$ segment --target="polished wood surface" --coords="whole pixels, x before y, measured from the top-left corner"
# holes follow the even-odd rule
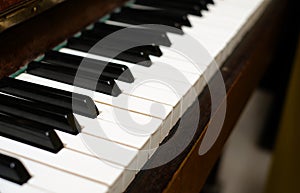
[[[198,155],[199,146],[202,140],[209,121],[213,121],[217,118],[219,113],[218,108],[214,113],[215,116],[210,120],[210,97],[208,88],[207,87],[199,97],[201,115],[198,130],[193,140],[183,153],[181,154],[169,164],[150,170],[141,171],[127,190],[127,193],[137,193],[141,192],[146,193],[160,192],[169,193],[183,193],[187,192],[192,193],[199,193],[205,182],[210,171],[222,152],[224,145],[230,134],[252,92],[255,89],[275,54],[278,40],[281,33],[281,27],[286,15],[286,4],[278,0],[274,0],[268,7],[262,17],[255,25],[227,60],[221,69],[227,90],[227,110],[226,119],[221,133],[218,139],[210,151],[202,157]],[[196,119],[193,115],[196,108],[195,103],[182,118],[189,119],[191,123]],[[147,164],[150,165],[161,156],[158,148],[158,151]],[[179,137],[181,132],[188,132],[189,127],[177,128]],[[219,98],[220,106],[224,102],[222,98]]]
[[[221,70],[224,78],[227,90],[227,114],[224,126],[222,132],[217,141],[211,150],[203,156],[198,156],[198,149],[210,118],[211,109],[209,91],[207,87],[199,97],[201,116],[197,132],[189,146],[177,157],[172,161],[166,165],[149,170],[145,170],[138,173],[136,178],[126,191],[127,193],[180,192],[200,192],[201,189],[211,169],[218,158],[227,139],[231,132],[233,127],[252,92],[257,85],[273,56],[276,46],[281,24],[284,20],[285,6],[285,2],[274,0],[269,6],[267,10],[259,21],[243,40],[235,51],[228,59]],[[47,11],[39,16],[32,19],[6,31],[0,35],[0,77],[6,76],[16,71],[18,68],[59,43],[89,24],[95,21],[100,17],[108,13],[116,7],[124,3],[124,0],[102,0],[104,1],[90,0],[85,1],[79,0],[69,0],[73,3],[67,2],[63,3],[52,9]],[[182,119],[186,119],[192,122],[199,119],[193,115],[197,107],[195,103],[185,114]],[[181,133],[189,132],[190,127],[180,128],[174,127],[171,134],[178,138],[178,144],[182,139],[180,137]],[[161,154],[159,149],[146,165],[151,166]],[[218,109],[212,113],[215,115],[211,121],[215,119],[219,113]],[[219,98],[219,105],[223,104],[224,98]]]
[[[99,19],[101,17],[110,12],[115,8],[121,5],[126,1],[123,0],[69,0],[60,4],[29,20],[0,33],[0,77],[7,76],[19,69],[19,67],[27,63],[46,51],[52,48],[84,27]]]
[[[3,10],[4,11],[9,8],[13,6],[18,5],[20,2],[25,1],[27,0],[0,0],[0,14]]]

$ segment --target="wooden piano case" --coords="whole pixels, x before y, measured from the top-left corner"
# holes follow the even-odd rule
[[[273,0],[267,8],[263,15],[238,46],[230,57],[226,61],[221,70],[225,83],[227,91],[227,101],[219,97],[219,105],[227,102],[227,113],[222,132],[211,150],[206,154],[202,156],[198,156],[198,149],[209,122],[217,118],[219,112],[217,108],[213,113],[214,115],[210,121],[210,115],[211,111],[209,90],[206,88],[199,97],[201,116],[197,132],[191,143],[181,154],[168,164],[160,167],[149,170],[145,170],[138,173],[135,179],[126,191],[127,193],[180,192],[199,193],[205,182],[208,175],[214,164],[220,155],[223,147],[248,99],[260,80],[273,57],[276,49],[277,41],[281,31],[281,27],[286,15],[286,7],[287,1]],[[0,34],[0,77],[6,76],[14,72],[28,61],[33,59],[46,50],[51,48],[78,31],[111,11],[125,2],[124,0],[116,0],[112,1],[108,0],[99,1],[95,0],[72,0],[61,3],[54,8],[39,15],[39,17],[35,17]],[[196,108],[195,104],[185,113],[184,118],[194,120],[193,112]],[[147,164],[155,162],[157,154],[156,152]],[[189,126],[185,128],[174,128],[173,131],[184,130],[188,130]]]

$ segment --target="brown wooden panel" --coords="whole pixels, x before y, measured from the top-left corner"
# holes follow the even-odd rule
[[[27,1],[25,0],[0,0],[0,12],[1,12],[13,6],[15,6],[21,2],[23,1]]]
[[[125,0],[68,0],[23,23],[22,23],[7,30],[0,34],[0,78],[9,75],[19,69],[18,68],[61,42],[84,27],[97,20],[117,7],[123,4]]]
[[[278,0],[274,0],[268,7],[262,18],[259,20],[235,50],[225,63],[222,69],[222,73],[224,78],[227,90],[227,110],[226,119],[221,133],[218,139],[210,151],[202,157],[198,155],[199,146],[202,140],[202,136],[207,128],[207,124],[210,120],[210,95],[207,87],[199,97],[201,116],[199,127],[194,139],[184,152],[167,165],[150,170],[141,171],[127,190],[127,193],[137,193],[142,191],[144,193],[161,192],[168,193],[177,193],[192,192],[199,193],[204,184],[209,173],[222,151],[223,147],[248,99],[260,80],[273,57],[276,49],[277,42],[281,29],[281,25],[285,18],[286,4]],[[194,104],[184,116],[192,122],[195,118],[193,115],[196,108]],[[159,151],[152,157],[148,164],[155,163],[155,159],[159,159]],[[174,129],[186,131],[190,129],[188,126],[184,128],[176,128]],[[214,116],[211,121],[215,120],[220,112],[216,111]],[[220,97],[219,101],[223,101]]]

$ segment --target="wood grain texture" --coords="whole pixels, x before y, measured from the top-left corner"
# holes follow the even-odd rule
[[[68,0],[27,21],[9,29],[0,34],[0,78],[11,74],[28,62],[32,60],[41,54],[55,46],[81,29],[86,26],[97,20],[101,17],[110,12],[115,8],[121,5],[126,1],[123,0]]]

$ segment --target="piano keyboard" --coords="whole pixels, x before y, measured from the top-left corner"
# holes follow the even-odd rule
[[[127,4],[118,11],[111,14],[90,27],[83,29],[81,33],[67,40],[63,46],[48,52],[37,60],[29,63],[25,71],[21,71],[9,78],[5,78],[0,81],[0,183],[0,193],[53,193],[74,192],[117,193],[124,192],[134,178],[172,128],[201,92],[206,85],[203,76],[212,77],[216,71],[210,68],[211,61],[207,61],[197,69],[189,60],[173,51],[173,45],[188,34],[201,43],[220,66],[232,52],[235,47],[257,20],[266,7],[268,0],[253,0],[249,1],[231,0],[138,0]],[[141,29],[144,38],[149,38],[151,45],[141,46],[124,51],[113,59],[109,58],[106,52],[89,54],[89,50],[99,40],[109,34],[129,26],[153,23],[167,25],[183,30],[181,34],[176,31],[157,31]],[[156,78],[171,83],[175,86],[176,93],[170,88],[153,81],[140,85],[145,80]],[[168,68],[161,63],[168,64],[181,73],[186,82],[168,72]],[[120,37],[114,41],[120,43],[139,42],[139,39],[128,39]],[[87,64],[77,78],[76,73],[84,57]],[[97,77],[97,70],[102,69],[101,77],[95,81],[92,77]],[[104,49],[116,51],[116,47],[104,47]],[[81,91],[92,93],[91,96],[83,95]],[[92,87],[90,81],[97,83]],[[102,129],[95,129],[95,124]]]

